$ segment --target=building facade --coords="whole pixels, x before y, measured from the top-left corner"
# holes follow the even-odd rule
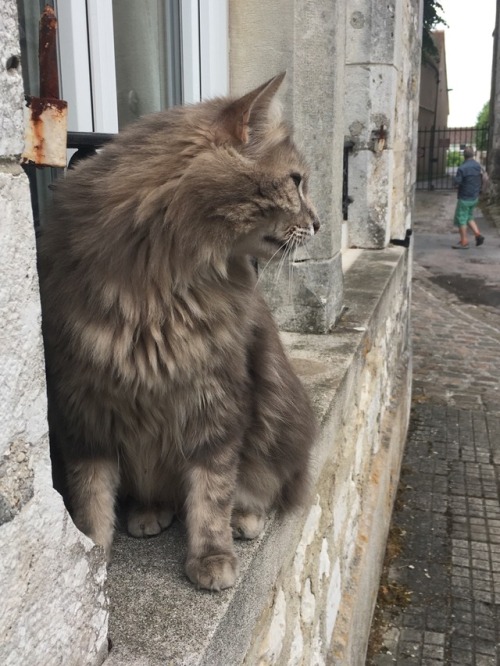
[[[279,322],[287,348],[313,400],[322,429],[316,448],[312,500],[304,512],[284,521],[272,516],[263,537],[241,552],[242,570],[238,586],[215,599],[188,588],[182,576],[182,534],[141,543],[119,536],[112,565],[107,573],[102,552],[75,528],[51,482],[36,256],[35,225],[42,225],[52,172],[38,170],[28,179],[18,162],[23,148],[23,93],[37,94],[36,20],[44,3],[2,0],[0,48],[0,221],[1,399],[0,474],[0,594],[6,602],[0,614],[0,661],[5,664],[151,664],[162,663],[363,664],[408,420],[411,377],[409,334],[411,247],[390,244],[410,231],[415,177],[421,34],[421,1],[409,0],[300,1],[176,0],[168,1],[78,0],[53,2],[59,21],[59,59],[62,97],[69,102],[69,131],[79,133],[114,133],[140,115],[179,103],[190,103],[215,95],[240,94],[285,69],[288,80],[282,98],[284,112],[311,167],[312,199],[316,202],[322,226],[307,255],[295,257],[292,281],[267,271],[261,284]]]

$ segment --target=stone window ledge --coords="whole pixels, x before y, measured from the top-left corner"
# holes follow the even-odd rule
[[[367,347],[384,327],[388,309],[392,312],[394,295],[400,294],[407,279],[407,251],[401,248],[388,248],[384,250],[364,250],[358,253],[345,276],[345,313],[330,335],[308,335],[284,333],[283,338],[296,368],[309,391],[321,426],[321,434],[315,450],[315,485],[311,505],[304,512],[282,518],[270,515],[263,534],[253,542],[235,542],[236,552],[240,562],[240,575],[235,587],[220,593],[198,592],[186,578],[183,569],[186,552],[186,541],[182,526],[177,523],[160,536],[145,540],[132,538],[120,533],[116,535],[108,578],[110,605],[109,633],[112,647],[106,666],[158,666],[166,664],[236,665],[243,662],[250,649],[255,650],[257,630],[269,608],[279,578],[294,570],[292,565],[308,514],[322,492],[320,478],[326,467],[335,471],[341,462],[336,439],[353,400],[365,362]],[[346,434],[348,446],[355,447]],[[275,663],[271,657],[266,663]]]

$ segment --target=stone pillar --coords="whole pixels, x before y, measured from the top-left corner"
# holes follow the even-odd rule
[[[392,238],[402,238],[410,224],[411,205],[415,168],[413,164],[416,133],[420,48],[420,0],[389,0],[383,4],[375,0],[353,0],[349,5],[346,20],[346,89],[344,113],[345,135],[354,143],[349,162],[349,194],[354,202],[349,206],[348,243],[351,247],[368,248],[381,248],[386,246]]]
[[[295,139],[311,165],[311,196],[318,210],[322,229],[304,251],[280,273],[271,265],[265,268],[260,281],[280,326],[285,330],[304,332],[327,332],[340,314],[343,288],[341,257],[343,131],[342,121],[344,89],[344,38],[345,3],[328,0],[304,0],[300,2],[256,0],[248,4],[230,0],[229,10],[230,54],[230,89],[233,94],[243,93],[283,70],[288,71],[282,96],[286,118],[293,124]]]
[[[489,140],[487,159],[487,168],[490,178],[490,191],[488,197],[493,204],[500,204],[500,42],[500,11],[497,4],[496,22],[494,36],[492,74],[492,83],[490,103]]]
[[[46,394],[34,233],[28,182],[18,162],[23,145],[23,94],[16,4],[15,0],[0,0],[0,11],[0,216],[0,365],[2,369],[0,392],[0,662],[5,666],[24,664],[61,664],[73,666],[101,664],[107,653],[107,602],[104,592],[105,566],[102,552],[75,528],[65,509],[60,495],[53,490],[46,419]]]

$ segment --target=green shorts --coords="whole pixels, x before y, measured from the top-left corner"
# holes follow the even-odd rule
[[[473,219],[473,213],[479,199],[471,200],[462,200],[458,199],[455,212],[454,221],[454,225],[459,227],[467,225],[468,222]]]

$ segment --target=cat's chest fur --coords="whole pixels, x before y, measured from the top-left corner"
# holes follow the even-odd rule
[[[213,383],[213,374],[231,366],[234,382],[245,374],[247,349],[251,341],[252,329],[255,315],[257,295],[253,287],[254,278],[245,266],[237,266],[230,269],[225,279],[202,278],[188,286],[163,296],[157,319],[141,325],[136,332],[134,343],[129,347],[129,353],[135,362],[130,366],[137,371],[137,355],[142,356],[147,369],[143,379],[149,383],[154,376],[159,380],[149,387],[161,392],[165,389],[165,382],[169,383],[168,394],[172,392],[172,385],[190,383],[200,384],[205,378],[208,383]]]
[[[207,418],[207,409],[218,416],[228,411],[230,404],[233,415],[241,407],[238,397],[243,396],[248,379],[248,355],[253,342],[253,329],[257,312],[258,295],[254,289],[254,275],[245,264],[230,266],[226,279],[200,279],[187,287],[162,296],[162,306],[157,306],[158,316],[147,322],[126,321],[122,327],[123,345],[118,339],[109,348],[109,362],[111,369],[109,387],[110,394],[123,404],[123,383],[135,387],[129,394],[133,409],[141,402],[140,411],[144,411],[147,405],[163,405],[164,411],[157,411],[158,428],[165,428],[164,420],[169,422],[168,429],[178,437],[194,420]],[[120,381],[115,381],[118,372]]]

